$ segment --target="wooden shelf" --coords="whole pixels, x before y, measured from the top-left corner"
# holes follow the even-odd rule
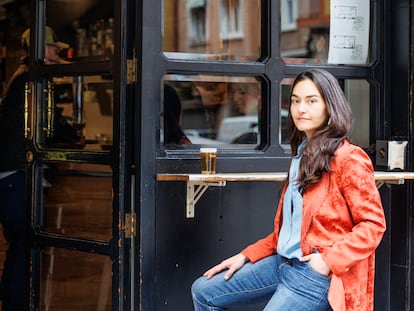
[[[157,175],[157,181],[183,181],[187,183],[186,196],[186,214],[187,218],[194,218],[194,209],[195,205],[205,192],[209,186],[225,186],[226,182],[233,181],[237,182],[256,181],[269,181],[280,182],[285,180],[287,176],[287,172],[263,172],[259,173],[227,173],[205,174],[187,174],[183,173],[177,174],[172,174],[166,173]],[[385,184],[404,184],[405,180],[414,179],[414,172],[394,172],[376,171],[374,174],[377,187],[378,188]]]
[[[287,173],[282,172],[280,173],[227,173],[205,174],[157,174],[157,181],[190,181],[209,182],[232,181],[282,181],[287,178]]]

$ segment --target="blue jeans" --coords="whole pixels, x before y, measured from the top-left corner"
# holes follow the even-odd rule
[[[25,265],[27,246],[27,230],[26,226],[27,212],[25,200],[25,172],[17,172],[4,178],[0,179],[0,221],[3,227],[4,236],[8,243],[8,248],[4,265],[3,274],[1,278],[0,291],[0,297],[2,304],[3,311],[16,310],[24,310],[24,288],[26,272]]]
[[[226,310],[231,306],[252,304],[267,301],[264,311],[326,311],[331,310],[327,299],[327,295],[330,283],[330,278],[313,270],[307,262],[301,262],[297,259],[287,259],[278,255],[272,255],[253,264],[248,262],[228,280],[224,279],[224,272],[217,274],[209,280],[203,276],[199,278],[192,284],[192,297],[195,311],[215,311]]]

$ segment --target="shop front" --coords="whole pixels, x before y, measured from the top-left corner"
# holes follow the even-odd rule
[[[272,231],[279,193],[290,163],[290,148],[286,122],[293,78],[306,68],[325,68],[338,79],[351,105],[355,121],[351,139],[368,153],[375,166],[375,175],[387,220],[387,230],[377,251],[375,293],[375,311],[412,310],[414,303],[410,294],[412,290],[412,203],[413,155],[412,44],[413,22],[411,1],[237,0],[127,0],[49,1],[32,0],[29,4],[18,1],[0,2],[4,12],[0,42],[7,50],[0,59],[1,82],[5,83],[12,73],[21,50],[15,42],[27,27],[31,28],[30,75],[25,94],[25,127],[28,175],[27,190],[31,240],[26,299],[32,310],[192,310],[191,284],[205,270]],[[68,43],[70,47],[60,51],[60,62],[50,65],[45,62],[45,24],[54,29],[60,41]],[[201,175],[200,147],[217,149],[216,174]],[[62,131],[62,124],[75,133],[76,139],[69,139]],[[236,310],[258,310],[258,305],[242,307]]]

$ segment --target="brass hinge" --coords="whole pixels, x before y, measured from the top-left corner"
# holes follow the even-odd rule
[[[125,218],[125,223],[124,227],[125,237],[127,238],[131,238],[136,236],[136,213],[132,212],[133,213],[126,213]]]
[[[136,66],[137,64],[135,56],[133,59],[127,59],[127,83],[128,85],[132,84],[136,82]]]

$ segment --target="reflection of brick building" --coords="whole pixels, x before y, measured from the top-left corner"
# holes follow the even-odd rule
[[[283,57],[289,58],[293,57],[298,58],[310,58],[315,59],[315,62],[326,62],[328,54],[329,40],[330,4],[330,0],[282,0],[282,23],[281,46],[281,53]]]
[[[260,55],[261,39],[261,30],[260,1],[224,0],[215,1],[199,0],[174,0],[165,2],[164,46],[165,52],[176,52],[210,54],[228,59],[233,57],[239,60],[256,60]],[[313,58],[317,62],[324,62],[327,58],[329,40],[330,0],[281,0],[281,56],[287,58]]]
[[[234,57],[239,60],[242,56],[250,60],[256,60],[260,55],[261,38],[260,29],[261,22],[260,15],[260,0],[254,0],[245,1],[239,0],[223,0],[217,1],[195,0],[172,0],[165,2],[165,9],[164,14],[165,18],[164,33],[164,51],[169,52],[177,52],[211,54],[222,57]]]

